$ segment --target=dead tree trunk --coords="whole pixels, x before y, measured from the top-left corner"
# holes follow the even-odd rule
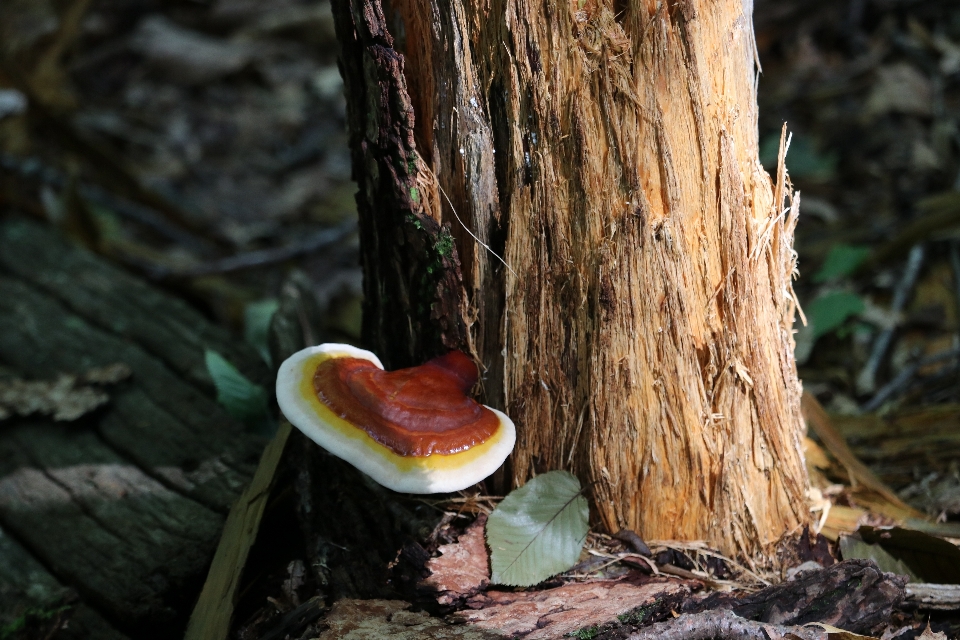
[[[705,539],[727,551],[751,555],[807,519],[801,447],[800,388],[793,356],[792,233],[798,212],[782,169],[775,185],[758,162],[755,56],[750,0],[538,0],[391,0],[333,0],[347,93],[365,275],[365,340],[391,366],[408,365],[455,346],[471,352],[483,368],[483,401],[503,408],[518,424],[518,443],[505,482],[517,484],[546,469],[569,468],[591,484],[595,514],[607,529],[630,527],[649,538]]]

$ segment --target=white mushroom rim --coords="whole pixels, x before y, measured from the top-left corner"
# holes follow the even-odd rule
[[[515,445],[516,436],[513,422],[502,412],[486,406],[499,420],[500,426],[492,436],[471,448],[451,454],[434,454],[422,457],[401,455],[373,439],[367,432],[339,416],[318,397],[313,384],[314,373],[322,362],[336,358],[355,358],[369,361],[382,371],[383,365],[374,353],[348,345],[329,343],[304,349],[292,355],[280,365],[277,378],[276,395],[281,411],[290,422],[318,445],[351,464],[383,486],[399,492],[423,494],[452,492],[466,488],[487,477],[500,467]]]

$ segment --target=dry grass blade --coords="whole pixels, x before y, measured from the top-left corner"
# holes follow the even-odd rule
[[[827,413],[816,399],[808,393],[804,393],[801,402],[801,408],[805,419],[826,447],[847,470],[852,481],[870,489],[896,507],[906,511],[913,517],[923,520],[925,516],[905,503],[877,476],[853,454],[843,437],[833,426]]]
[[[240,580],[250,550],[256,538],[268,499],[275,474],[291,431],[290,423],[283,421],[279,427],[276,434],[263,453],[253,479],[231,510],[224,527],[223,533],[201,593],[190,618],[184,640],[225,640],[228,636]]]

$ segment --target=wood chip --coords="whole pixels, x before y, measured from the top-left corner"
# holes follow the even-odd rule
[[[437,592],[437,603],[447,606],[455,604],[458,600],[472,596],[489,584],[489,560],[484,537],[485,514],[481,514],[466,530],[454,544],[443,545],[439,547],[440,556],[427,561],[426,568],[432,573],[418,586]]]
[[[512,637],[521,637],[525,640],[543,640],[562,637],[579,629],[615,619],[619,616],[639,607],[651,604],[665,597],[693,591],[692,584],[680,581],[656,579],[641,585],[624,582],[575,583],[548,590],[524,592],[509,592],[489,591],[468,601],[468,605],[478,609],[461,611],[450,616],[453,620],[470,624],[483,629],[497,630]]]

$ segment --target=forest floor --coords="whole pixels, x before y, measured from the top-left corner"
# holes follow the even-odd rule
[[[360,331],[361,277],[344,108],[329,3],[310,0],[13,0],[0,3],[0,220],[29,218],[60,230],[67,238],[174,298],[185,300],[208,320],[240,337],[255,314],[289,293],[291,272],[321,311],[326,339],[357,343]],[[801,273],[794,286],[808,322],[797,333],[797,359],[805,390],[831,414],[826,425],[811,415],[808,463],[814,483],[811,505],[817,525],[791,558],[828,565],[838,558],[878,558],[867,528],[843,548],[838,539],[860,527],[928,522],[927,530],[957,541],[960,529],[960,148],[960,6],[953,0],[757,1],[755,22],[762,73],[759,79],[761,159],[772,172],[783,122],[792,134],[786,167],[802,201],[795,240]],[[382,599],[364,608],[354,600],[331,610],[332,591],[319,584],[310,540],[296,533],[295,469],[280,470],[268,508],[270,519],[246,563],[231,638],[332,637],[358,619],[378,619],[430,638],[452,633],[438,621]],[[638,591],[662,585],[639,620],[633,606],[615,626],[598,611],[566,621],[575,637],[617,638],[683,610],[677,594],[703,591],[708,552],[665,543],[655,548],[654,564],[681,569],[680,577],[650,576],[645,561],[629,559],[630,542],[591,534],[583,564],[553,587],[572,591],[602,575]],[[58,608],[0,611],[0,638],[56,638],[63,620]],[[519,604],[514,592],[446,589],[445,605],[420,589],[418,607],[446,614]],[[918,638],[931,614],[936,629],[958,637],[960,614],[913,609],[880,626],[859,627],[887,638]],[[443,545],[466,544],[472,516],[489,512],[494,503],[472,499],[433,506],[471,517],[445,523],[419,548],[436,559]],[[953,562],[951,554],[924,538],[903,543],[928,566]],[[865,475],[835,443],[839,434],[873,475]],[[541,599],[535,608],[544,620],[553,609]],[[736,574],[751,593],[763,585]],[[537,637],[532,627],[517,637]]]

